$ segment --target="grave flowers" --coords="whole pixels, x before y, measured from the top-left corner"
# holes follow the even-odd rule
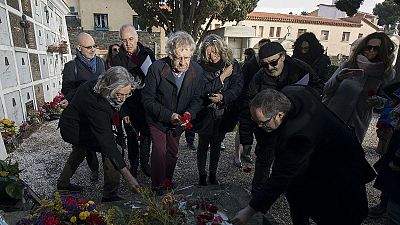
[[[5,160],[0,160],[0,201],[21,200],[23,200],[24,192],[24,185],[22,181],[20,180],[19,175],[20,171],[17,162],[13,163],[12,164],[11,159]]]

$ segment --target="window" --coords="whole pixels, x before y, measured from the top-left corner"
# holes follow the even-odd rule
[[[340,41],[344,42],[348,42],[350,37],[350,32],[343,32],[342,36],[342,40]]]
[[[298,37],[300,36],[304,33],[308,31],[305,29],[298,29],[298,33],[297,37]]]
[[[358,35],[358,38],[362,38],[363,36],[362,32],[361,34],[360,32]]]
[[[258,33],[258,37],[263,37],[264,30],[264,26],[259,26]]]
[[[256,26],[252,26],[252,28],[254,28],[255,33],[257,31],[257,27]]]
[[[323,30],[322,29],[321,34],[320,40],[327,41],[329,37],[329,31],[325,30]]]
[[[109,30],[108,21],[108,14],[94,14],[94,24],[95,30]]]
[[[277,27],[276,30],[276,37],[280,37],[281,35],[281,27]]]
[[[274,27],[270,27],[269,37],[274,37],[274,31],[275,31]]]
[[[140,25],[139,24],[139,16],[137,15],[133,15],[133,26],[134,26],[136,30],[140,31],[141,29]]]

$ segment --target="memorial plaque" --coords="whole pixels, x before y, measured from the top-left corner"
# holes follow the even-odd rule
[[[34,90],[36,99],[37,108],[38,108],[44,103],[44,99],[43,88],[42,84],[38,84],[34,86]]]
[[[23,52],[17,52],[15,53],[16,57],[16,60],[19,78],[20,84],[24,84],[28,83],[32,81],[30,72],[30,68],[29,63],[28,54]]]
[[[49,10],[46,4],[43,3],[45,2],[41,2],[42,12],[42,23],[47,26],[49,26],[49,18],[50,20],[49,15],[50,17],[49,13]]]
[[[53,100],[52,90],[51,89],[51,85],[50,81],[45,81],[47,82],[42,83],[43,87],[44,99],[46,102],[49,102]]]
[[[34,26],[35,27],[33,23],[31,23],[31,25],[28,30],[28,35],[29,41],[28,48],[32,49],[36,49],[37,48],[36,45],[35,30]]]
[[[5,45],[10,46],[11,44],[11,42],[9,34],[9,26],[6,12],[4,8],[0,8],[0,45]]]
[[[40,66],[39,62],[39,58],[37,54],[31,53],[29,55],[31,68],[33,81],[36,81],[41,79]]]
[[[0,100],[0,119],[4,118],[5,116],[3,104]]]
[[[25,102],[25,112],[26,112],[25,116],[27,117],[25,117],[28,121],[30,117],[31,118],[32,115],[35,115],[34,101],[33,100],[29,100],[31,101]]]
[[[36,30],[37,46],[38,44],[37,49],[41,51],[46,51],[45,37],[44,28],[40,26],[34,26],[36,27],[35,32]]]
[[[42,79],[47,78],[49,77],[48,64],[47,56],[43,54],[40,54],[39,57],[40,66],[40,70],[42,75],[41,77]]]
[[[62,68],[61,55],[59,54],[55,54],[55,76],[60,76],[62,72]]]
[[[36,21],[40,23],[42,23],[42,18],[41,5],[40,7],[41,1],[39,0],[33,0],[33,16]]]
[[[51,83],[52,87],[52,96],[54,96],[59,95],[57,94],[61,92],[61,85],[59,85],[59,80],[61,79],[56,78],[58,79],[52,79],[51,81],[52,85]]]
[[[17,0],[7,0],[7,5],[8,5],[19,11],[19,1]]]
[[[19,91],[13,91],[15,92],[8,93],[4,95],[5,106],[8,118],[15,121],[16,123],[20,123],[24,120],[23,118],[23,114],[21,101],[19,93]]]
[[[24,48],[26,48],[25,41],[25,37],[23,28],[20,25],[21,17],[18,16],[10,12],[9,13],[10,23],[12,35],[14,46]]]
[[[6,0],[0,0],[0,3],[3,3],[4,5],[5,1]]]
[[[8,51],[0,50],[0,79],[2,86],[3,89],[11,87],[15,87],[17,84],[17,79],[16,75],[17,73],[15,67],[15,63],[13,55],[11,51]]]
[[[24,14],[32,18],[33,18],[32,15],[31,1],[29,0],[21,0],[22,7],[23,13]]]
[[[55,66],[53,54],[47,54],[47,58],[49,63],[49,76],[51,77],[55,76]]]
[[[34,97],[33,91],[33,87],[29,87],[21,89],[22,102],[24,103],[24,104],[28,102],[33,101]]]

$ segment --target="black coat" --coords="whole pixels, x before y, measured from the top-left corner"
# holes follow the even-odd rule
[[[331,64],[330,58],[327,55],[323,54],[318,58],[310,65],[319,77],[324,83],[329,80],[332,74],[329,74],[329,67]]]
[[[105,65],[103,59],[95,55],[96,59],[96,71],[94,74],[91,70],[87,65],[83,63],[80,59],[76,58],[70,61],[64,65],[63,75],[62,88],[61,92],[64,94],[64,98],[70,102],[72,99],[77,89],[83,82],[91,80],[96,80],[99,76],[101,74],[105,71]]]
[[[145,81],[145,85],[142,91],[142,99],[146,113],[146,119],[149,125],[152,125],[165,132],[169,129],[177,128],[171,122],[171,117],[174,112],[182,116],[185,111],[191,113],[193,120],[201,107],[202,103],[200,96],[202,92],[203,84],[203,70],[199,64],[194,61],[191,61],[188,70],[187,70],[179,93],[176,85],[174,76],[172,72],[170,59],[168,57],[155,61],[150,67]]]
[[[147,124],[145,119],[145,112],[144,107],[142,102],[141,89],[134,89],[132,96],[128,97],[123,105],[121,109],[121,117],[129,116],[131,120],[133,126],[146,135],[148,132]],[[111,66],[121,66],[125,68],[135,77],[141,80],[143,83],[145,79],[145,75],[140,67],[149,55],[152,62],[156,60],[153,52],[151,49],[144,46],[138,42],[138,49],[140,49],[138,54],[139,62],[138,64],[128,58],[125,48],[121,47],[119,53],[113,57],[111,62]]]
[[[83,145],[91,150],[100,149],[100,152],[110,159],[114,166],[119,170],[126,166],[125,162],[117,147],[112,126],[112,117],[115,111],[108,101],[103,97],[92,90],[96,82],[97,81],[88,81],[80,86],[76,92],[76,96],[72,100],[67,108],[63,111],[59,122],[60,132],[65,141],[74,145]]]
[[[344,224],[360,224],[367,215],[368,207],[365,184],[373,179],[375,174],[365,158],[365,154],[353,131],[325,106],[320,101],[309,87],[303,86],[287,86],[281,90],[291,101],[292,107],[284,119],[283,123],[275,131],[278,137],[275,154],[275,159],[271,175],[264,185],[262,190],[256,194],[250,202],[250,206],[257,211],[266,212],[282,193],[286,193],[292,199],[296,199],[317,224],[333,225]]]
[[[259,70],[254,76],[250,82],[247,92],[244,97],[241,110],[239,131],[240,133],[240,143],[246,145],[251,145],[253,141],[253,132],[257,125],[251,120],[251,116],[249,108],[249,104],[256,94],[263,90],[267,89],[267,88],[271,89],[280,90],[284,87],[288,85],[294,84],[303,78],[307,74],[309,74],[309,81],[308,86],[312,87],[315,91],[316,95],[321,95],[323,90],[324,84],[318,77],[317,75],[308,64],[300,60],[291,58],[287,56],[284,62],[284,67],[282,73],[278,78],[270,76],[266,74],[264,69]]]

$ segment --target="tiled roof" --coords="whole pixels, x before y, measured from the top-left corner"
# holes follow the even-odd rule
[[[340,26],[349,27],[360,27],[362,23],[357,23],[345,21],[340,19],[334,19],[312,16],[305,16],[285,14],[276,13],[256,12],[252,12],[247,15],[247,20],[262,21],[280,22],[293,23],[313,24],[322,25]]]

